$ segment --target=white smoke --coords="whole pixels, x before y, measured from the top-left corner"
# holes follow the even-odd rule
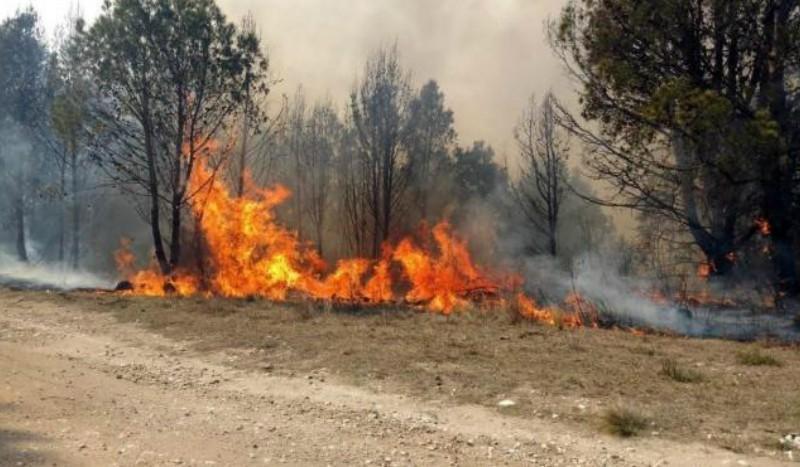
[[[650,291],[659,289],[649,281],[620,275],[618,262],[611,255],[585,254],[574,262],[571,274],[550,257],[537,257],[525,259],[525,268],[528,291],[546,302],[557,303],[571,292],[576,292],[597,306],[601,320],[624,326],[645,327],[657,330],[674,332],[686,336],[723,338],[748,340],[761,337],[776,337],[787,340],[800,341],[800,331],[787,314],[765,313],[743,307],[725,309],[696,306],[691,308],[675,303],[656,303],[647,296]]]
[[[40,287],[67,290],[86,288],[94,289],[111,288],[115,285],[111,280],[85,271],[75,271],[64,265],[58,265],[30,262],[22,262],[6,252],[0,250],[0,285],[6,285],[30,288]]]

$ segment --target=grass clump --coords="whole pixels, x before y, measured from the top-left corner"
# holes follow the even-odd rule
[[[758,366],[772,366],[777,367],[782,366],[782,362],[774,357],[770,355],[761,352],[757,349],[753,349],[745,351],[737,353],[737,360],[741,365]]]
[[[648,425],[648,419],[642,415],[628,408],[612,408],[605,412],[602,419],[605,430],[611,434],[622,437],[633,437],[639,435]]]
[[[692,369],[681,367],[674,359],[665,359],[662,364],[661,374],[676,382],[685,383],[694,383],[701,382],[704,378],[702,374]]]

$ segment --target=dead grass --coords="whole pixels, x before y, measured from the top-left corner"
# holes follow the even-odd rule
[[[637,412],[629,408],[613,408],[607,410],[603,415],[602,419],[604,430],[611,434],[622,437],[631,437],[638,436],[649,424],[649,420],[645,417]]]
[[[779,367],[783,365],[782,362],[771,355],[763,353],[758,348],[753,348],[748,350],[742,351],[737,353],[737,362],[743,365],[754,366],[768,366]]]
[[[477,309],[448,317],[389,307],[364,308],[326,304],[278,304],[257,300],[153,299],[112,295],[69,295],[70,305],[114,315],[119,321],[136,323],[173,339],[189,342],[196,351],[228,351],[237,353],[236,366],[256,369],[270,364],[271,372],[280,375],[303,375],[324,368],[330,380],[455,404],[478,404],[495,409],[497,400],[511,398],[518,402],[518,415],[525,418],[559,415],[558,420],[585,427],[604,417],[605,408],[622,401],[626,407],[637,407],[658,423],[659,436],[688,441],[707,440],[707,433],[716,433],[711,443],[731,449],[749,449],[774,445],[775,433],[795,432],[800,422],[796,399],[784,397],[800,388],[800,353],[796,347],[772,347],[768,353],[784,365],[770,368],[769,384],[764,384],[764,367],[737,364],[731,357],[751,349],[753,344],[662,336],[636,336],[624,331],[585,329],[563,331],[522,321],[512,325],[506,313],[489,313]],[[59,297],[26,292],[32,300],[67,300]],[[696,381],[696,372],[703,381],[676,388],[676,381]],[[668,364],[664,377],[663,359],[693,364]]]
[[[704,376],[697,371],[690,368],[681,367],[674,359],[667,359],[662,362],[661,374],[674,381],[681,383],[698,383],[704,380]]]

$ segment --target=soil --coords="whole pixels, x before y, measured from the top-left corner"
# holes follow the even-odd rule
[[[475,311],[447,318],[404,309],[364,309],[305,303],[290,305],[258,301],[203,299],[152,299],[106,294],[1,290],[0,295],[0,465],[393,465],[784,465],[794,454],[781,449],[778,439],[800,429],[800,351],[795,347],[765,342],[751,344],[661,336],[639,336],[625,331],[552,329]],[[607,434],[603,421],[608,411],[622,408],[638,413],[648,424],[635,438],[620,438]],[[667,360],[699,377],[687,383],[674,380],[661,370]],[[767,354],[777,365],[746,365],[741,353]]]

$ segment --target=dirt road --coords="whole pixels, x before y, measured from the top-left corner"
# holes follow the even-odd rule
[[[656,438],[624,440],[561,425],[559,421],[532,420],[502,415],[500,410],[420,401],[388,390],[379,393],[335,382],[323,371],[292,377],[271,375],[268,371],[243,371],[231,365],[238,358],[235,352],[206,353],[190,349],[186,342],[174,342],[130,323],[119,323],[112,316],[85,312],[78,302],[38,299],[30,294],[0,293],[0,465],[122,465],[440,465],[779,465],[780,461],[764,458],[750,458],[700,444],[682,444]]]

